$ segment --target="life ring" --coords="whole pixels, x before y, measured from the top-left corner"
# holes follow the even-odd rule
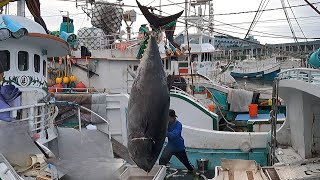
[[[242,144],[239,145],[239,147],[242,152],[246,152],[246,153],[250,151],[251,149],[251,145],[248,141],[244,141],[240,143]]]

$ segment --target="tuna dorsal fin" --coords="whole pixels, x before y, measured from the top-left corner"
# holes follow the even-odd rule
[[[170,16],[164,17],[159,17],[154,14],[150,12],[149,13],[148,7],[144,6],[143,6],[136,0],[138,6],[143,14],[150,24],[152,28],[158,29],[167,24],[177,19],[182,15],[183,11],[180,12],[176,14]]]

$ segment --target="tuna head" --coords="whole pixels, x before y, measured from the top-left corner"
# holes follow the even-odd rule
[[[150,172],[154,165],[158,157],[159,156],[155,154],[154,151],[155,142],[151,139],[143,138],[136,138],[138,139],[133,139],[128,142],[128,148],[130,149],[129,153],[131,158],[137,165],[139,167],[147,172]]]
[[[155,35],[152,34],[149,41],[148,46],[141,60],[137,74],[131,89],[130,97],[128,107],[128,149],[130,157],[138,166],[148,172],[152,169],[161,151],[166,135],[168,119],[168,113],[170,101],[169,91],[168,91],[166,78],[163,67]]]

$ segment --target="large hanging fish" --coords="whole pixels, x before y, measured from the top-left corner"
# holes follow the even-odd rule
[[[170,98],[165,74],[162,63],[156,38],[156,32],[152,32],[146,49],[140,63],[137,75],[134,81],[131,91],[128,107],[128,148],[131,159],[141,168],[148,172],[150,172],[154,165],[161,151],[166,135],[168,119],[168,113],[170,102]],[[181,15],[183,11],[178,14],[172,16],[159,18],[148,11],[147,7],[143,6],[137,1],[139,7],[151,25],[152,29],[158,29],[176,19]]]

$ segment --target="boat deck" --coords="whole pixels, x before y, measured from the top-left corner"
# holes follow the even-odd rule
[[[192,174],[188,173],[187,170],[177,169],[179,170],[168,168],[167,171],[167,176],[171,174],[173,175],[166,180],[193,180],[193,178]],[[197,172],[200,174],[199,179],[200,180],[207,178],[207,179],[211,179],[213,178],[215,173],[214,170],[209,170],[204,173],[201,172]]]
[[[59,128],[58,131],[59,135],[58,139],[50,142],[48,147],[59,157],[59,161],[55,163],[56,166],[64,171],[67,174],[61,179],[66,180],[70,180],[77,179],[75,180],[86,179],[106,179],[106,177],[115,177],[111,179],[116,179],[117,174],[116,173],[117,171],[124,163],[122,159],[117,159],[113,157],[111,142],[106,134],[96,130],[90,130],[82,129],[81,132],[79,130],[71,128]]]

